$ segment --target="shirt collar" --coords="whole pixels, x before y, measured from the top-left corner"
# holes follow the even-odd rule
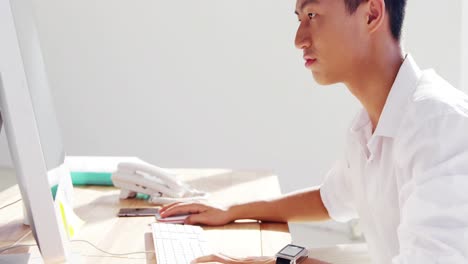
[[[399,71],[393,84],[390,91],[379,119],[374,135],[377,136],[394,137],[399,127],[402,115],[404,116],[406,106],[409,98],[416,88],[422,73],[421,69],[417,65],[411,55],[407,55],[399,70]]]
[[[392,86],[383,109],[375,132],[372,135],[372,126],[370,118],[365,108],[362,108],[354,120],[352,121],[350,130],[352,135],[361,145],[365,153],[368,160],[372,160],[378,149],[379,139],[378,141],[379,136],[384,137],[394,137],[400,125],[401,119],[406,110],[406,106],[411,94],[413,93],[416,88],[422,73],[422,72],[416,64],[411,56],[407,55],[399,70],[399,71]]]
[[[351,127],[351,132],[355,133],[359,133],[369,125],[371,121],[367,111],[363,108],[361,108],[359,112],[356,116],[352,122]]]

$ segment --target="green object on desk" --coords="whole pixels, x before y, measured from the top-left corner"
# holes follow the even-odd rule
[[[58,187],[58,185],[55,185],[51,187],[51,189],[53,200],[55,200],[56,195]]]
[[[136,199],[147,200],[150,198],[150,195],[141,193],[137,193],[136,197],[135,197]]]
[[[86,185],[92,185],[109,186],[113,186],[113,181],[112,183],[111,177],[112,173],[104,172],[71,172],[72,181],[73,185],[79,186]]]
[[[94,185],[103,186],[114,186],[111,178],[112,173],[104,172],[71,172],[72,182],[74,186]],[[136,199],[147,200],[151,197],[147,194],[137,193]],[[56,185],[54,190],[52,190],[54,198],[56,191]]]
[[[113,186],[113,181],[112,183],[111,177],[112,173],[94,172],[71,172],[72,184],[75,186],[93,185],[106,186]],[[58,185],[55,185],[51,187],[51,190],[52,194],[54,201],[56,196]]]

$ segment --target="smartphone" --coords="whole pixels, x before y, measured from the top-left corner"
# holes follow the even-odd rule
[[[118,213],[118,216],[121,217],[137,217],[154,216],[157,214],[159,214],[159,209],[157,208],[147,207],[149,208],[121,208]]]
[[[185,220],[190,214],[184,214],[176,215],[168,217],[162,218],[158,211],[155,215],[157,222],[165,223],[178,224],[183,224]]]

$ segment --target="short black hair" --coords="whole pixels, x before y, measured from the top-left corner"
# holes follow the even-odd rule
[[[405,14],[405,9],[407,0],[385,0],[386,9],[388,14],[389,14],[391,30],[392,35],[396,40],[400,40],[401,36],[402,27]],[[346,8],[350,14],[353,14],[361,3],[369,0],[344,0]]]

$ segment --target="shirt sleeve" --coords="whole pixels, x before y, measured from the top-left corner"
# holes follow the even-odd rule
[[[457,113],[431,119],[425,122],[415,131],[408,131],[407,136],[402,138],[397,152],[399,163],[402,168],[408,168],[409,174],[400,179],[402,184],[399,195],[400,213],[400,224],[397,230],[400,248],[399,254],[391,260],[393,264],[425,263],[468,263],[468,115]]]
[[[350,175],[346,175],[347,161],[345,160],[341,160],[336,162],[332,169],[328,173],[324,181],[320,187],[320,192],[321,198],[327,210],[330,217],[334,220],[340,222],[345,222],[358,217],[353,202],[352,189],[349,180]]]

